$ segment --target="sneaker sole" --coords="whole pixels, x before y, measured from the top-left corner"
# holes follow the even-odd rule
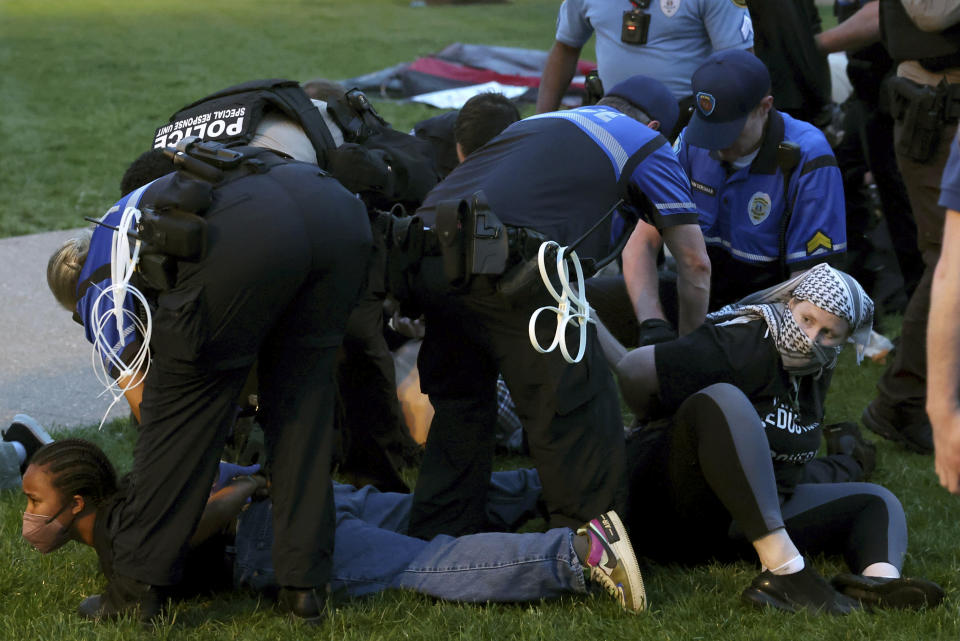
[[[617,533],[619,540],[610,544],[619,561],[625,564],[627,574],[636,576],[639,581],[639,592],[631,590],[632,602],[632,607],[628,607],[629,611],[636,612],[644,611],[647,607],[647,600],[642,575],[628,534],[618,514],[614,510],[606,513]]]
[[[3,431],[4,438],[11,428],[19,425],[30,433],[40,444],[40,446],[53,442],[53,438],[46,431],[36,420],[29,416],[24,414],[16,414],[13,419],[10,426]]]

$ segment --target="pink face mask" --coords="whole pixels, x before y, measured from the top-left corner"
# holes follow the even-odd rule
[[[55,519],[68,507],[69,503],[59,510],[51,517],[24,512],[22,534],[23,538],[42,554],[46,554],[55,550],[65,544],[70,538],[68,528]]]

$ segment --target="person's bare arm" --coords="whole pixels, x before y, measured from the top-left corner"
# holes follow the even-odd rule
[[[656,228],[642,221],[639,221],[624,247],[622,254],[624,282],[638,323],[650,318],[666,319],[659,298],[659,290],[656,260],[662,241],[661,237]]]
[[[536,108],[536,113],[541,113],[553,111],[559,107],[563,94],[568,87],[575,74],[580,54],[581,48],[570,46],[556,40],[549,53],[539,87]]]
[[[616,374],[623,400],[638,417],[646,417],[656,405],[659,391],[654,356],[654,345],[642,347],[629,351],[615,338],[603,324],[601,320],[596,319],[598,338],[605,356]]]
[[[935,468],[941,484],[952,493],[960,495],[960,399],[957,394],[960,389],[960,309],[960,212],[947,210],[942,250],[936,268],[932,285],[927,338],[927,396],[926,409],[932,425],[935,450]]]
[[[189,543],[190,547],[196,547],[224,528],[230,521],[238,515],[249,498],[260,489],[266,487],[266,479],[258,474],[237,477],[230,483],[212,495],[208,500],[196,529]]]
[[[853,51],[867,46],[880,40],[879,1],[873,1],[865,5],[853,15],[842,23],[815,36],[815,40],[818,48],[824,54],[842,51]]]
[[[141,421],[140,410],[140,406],[142,401],[144,384],[143,379],[139,373],[131,375],[118,377],[117,382],[121,388],[125,388],[136,378],[141,378],[138,383],[124,392],[124,396],[128,403],[132,412],[138,423]]]
[[[710,262],[700,227],[696,223],[667,227],[662,232],[664,241],[677,262],[678,274],[677,286],[678,292],[678,331],[681,336],[694,330],[703,323],[707,310],[709,299],[711,272]]]

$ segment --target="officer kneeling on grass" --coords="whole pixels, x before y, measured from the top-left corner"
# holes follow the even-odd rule
[[[613,379],[598,350],[593,327],[569,317],[569,354],[583,356],[575,365],[558,352],[538,353],[531,344],[533,334],[541,347],[561,338],[568,326],[551,313],[541,314],[531,330],[531,316],[539,307],[554,305],[538,269],[538,250],[544,237],[573,248],[581,259],[612,259],[624,245],[611,249],[611,216],[618,210],[632,223],[643,217],[662,231],[680,266],[681,331],[701,324],[706,306],[709,266],[687,181],[665,138],[646,125],[652,120],[642,106],[651,92],[664,96],[676,108],[667,88],[653,79],[637,76],[615,87],[597,106],[539,115],[516,122],[468,157],[429,194],[414,220],[437,234],[437,247],[426,247],[406,271],[413,300],[426,317],[426,333],[418,359],[422,388],[435,408],[410,518],[410,534],[429,540],[438,534],[459,535],[486,530],[485,501],[494,448],[497,372],[501,372],[512,394],[542,481],[551,527],[571,526],[624,502],[625,462],[621,414]],[[627,285],[656,280],[655,255],[638,255],[624,268]],[[555,255],[543,262],[557,288],[569,278],[559,274]],[[657,298],[655,285],[640,288],[653,309]],[[392,233],[392,238],[408,248],[418,245],[407,235]],[[619,242],[629,244],[627,232]]]
[[[234,403],[254,362],[258,362],[260,421],[265,433],[274,502],[274,553],[281,608],[311,622],[323,618],[332,554],[334,519],[330,479],[334,357],[342,339],[347,318],[360,292],[371,244],[371,232],[364,206],[354,195],[315,165],[288,160],[269,150],[250,147],[230,148],[188,139],[181,141],[175,161],[181,168],[123,197],[90,233],[69,241],[50,258],[47,279],[58,301],[78,319],[103,362],[103,370],[140,410],[141,420],[129,482],[98,510],[94,543],[108,584],[104,593],[84,599],[78,611],[85,617],[104,620],[131,613],[146,621],[162,613],[166,589],[180,581],[183,555],[205,504],[227,434],[235,418]],[[142,243],[124,232],[134,229]]]

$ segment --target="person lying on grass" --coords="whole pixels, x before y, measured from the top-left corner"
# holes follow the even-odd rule
[[[405,535],[413,496],[334,483],[336,523],[331,590],[358,596],[393,588],[410,590],[446,600],[470,602],[532,601],[586,592],[592,584],[603,588],[627,610],[636,613],[646,607],[643,581],[626,531],[616,512],[606,512],[575,531],[562,527],[543,533],[490,532],[459,537],[441,535],[428,542]],[[273,534],[271,500],[263,496],[268,485],[258,466],[247,468],[221,463],[220,474],[192,538],[181,585],[166,596],[180,597],[216,589],[243,587],[270,593],[277,590],[271,555]],[[111,515],[109,507],[125,490],[107,456],[93,443],[80,439],[64,439],[45,446],[35,453],[22,479],[27,502],[23,520],[23,537],[42,553],[49,553],[72,539],[96,548],[106,577],[113,571],[104,515]],[[541,488],[535,471],[494,472],[489,493],[490,520],[505,529],[518,526],[534,513]]]
[[[695,561],[723,556],[750,541],[764,569],[741,594],[745,603],[791,611],[803,609],[843,614],[859,607],[918,607],[939,605],[944,593],[934,582],[900,577],[908,540],[903,506],[889,490],[872,483],[810,483],[806,469],[816,461],[824,412],[824,400],[841,347],[850,339],[857,345],[858,363],[872,326],[873,304],[854,278],[823,263],[779,285],[756,293],[711,314],[700,328],[679,339],[627,352],[602,326],[599,333],[605,353],[616,371],[623,399],[646,424],[628,444],[631,513],[625,519],[637,550],[660,560]],[[841,553],[851,571],[826,582],[802,554]]]

